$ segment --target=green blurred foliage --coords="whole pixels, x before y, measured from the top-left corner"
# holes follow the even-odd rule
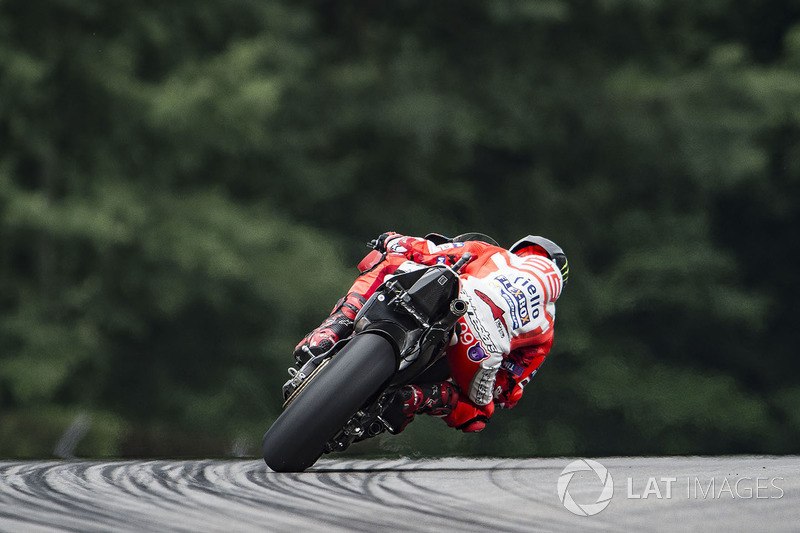
[[[72,452],[88,456],[219,456],[257,453],[260,436],[280,411],[280,389],[294,344],[323,318],[352,281],[366,241],[389,228],[406,234],[487,232],[506,245],[531,232],[559,241],[570,257],[572,280],[560,303],[554,352],[515,409],[499,413],[481,435],[462,435],[431,419],[417,420],[404,435],[361,444],[348,453],[389,454],[533,455],[797,453],[800,430],[795,302],[800,290],[793,266],[800,249],[800,4],[790,1],[473,0],[371,4],[346,0],[143,2],[129,5],[67,0],[0,1],[0,457],[52,456],[70,428],[86,427]]]

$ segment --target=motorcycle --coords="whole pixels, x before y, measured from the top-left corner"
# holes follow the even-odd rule
[[[355,318],[353,335],[336,343],[329,351],[311,358],[300,369],[290,368],[291,378],[283,385],[284,409],[262,438],[262,450],[265,463],[276,472],[302,472],[314,464],[323,454],[343,451],[355,442],[375,437],[385,432],[395,433],[396,429],[384,416],[397,390],[410,383],[430,383],[450,377],[443,354],[457,327],[457,320],[467,312],[467,302],[458,298],[460,286],[459,271],[472,257],[466,253],[454,266],[435,265],[397,274],[382,284],[366,302]]]

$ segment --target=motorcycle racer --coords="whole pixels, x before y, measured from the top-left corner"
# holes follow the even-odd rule
[[[441,417],[449,426],[467,432],[483,430],[497,408],[511,408],[520,400],[524,388],[543,363],[552,346],[555,304],[568,280],[568,262],[563,250],[550,240],[529,234],[506,250],[486,235],[473,233],[450,239],[434,233],[420,239],[388,231],[373,241],[374,250],[359,264],[360,275],[326,320],[299,343],[293,354],[299,364],[330,349],[335,342],[352,334],[354,318],[368,297],[392,274],[424,265],[445,264],[452,267],[467,251],[472,256],[460,273],[461,287],[459,297],[468,303],[468,311],[459,321],[456,334],[446,351],[450,379],[429,384],[407,385],[400,389],[384,415],[395,433],[400,433],[420,413]]]

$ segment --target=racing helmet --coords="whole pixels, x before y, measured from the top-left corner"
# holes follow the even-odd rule
[[[569,271],[569,267],[567,258],[561,247],[549,239],[539,236],[528,235],[518,241],[508,249],[510,252],[520,256],[530,255],[532,253],[537,253],[541,255],[541,251],[544,251],[547,257],[554,262],[561,273],[562,277],[563,286],[567,286]]]

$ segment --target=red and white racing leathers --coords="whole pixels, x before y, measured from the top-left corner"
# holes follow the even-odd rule
[[[542,364],[552,345],[556,301],[562,291],[562,277],[554,263],[544,255],[517,256],[502,248],[475,241],[437,245],[427,239],[397,235],[387,238],[385,259],[360,276],[349,290],[368,298],[385,279],[409,261],[422,265],[445,264],[452,265],[466,252],[471,252],[472,258],[462,270],[460,297],[468,303],[468,311],[460,320],[461,332],[446,352],[452,378],[462,391],[457,407],[444,419],[450,426],[469,431],[482,429],[485,424],[475,420],[489,420],[495,407],[510,408],[521,398],[524,387]]]

